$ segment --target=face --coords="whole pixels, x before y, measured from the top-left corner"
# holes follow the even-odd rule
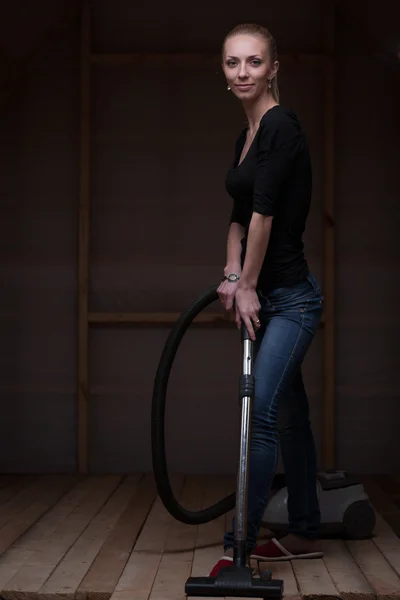
[[[268,80],[273,78],[278,69],[278,62],[271,63],[268,44],[264,38],[260,36],[248,35],[236,35],[227,39],[224,46],[223,67],[224,73],[228,84],[235,95],[242,100],[250,99],[254,100],[267,92]]]

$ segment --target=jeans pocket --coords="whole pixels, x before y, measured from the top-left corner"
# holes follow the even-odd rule
[[[323,298],[321,289],[319,284],[315,277],[310,273],[306,278],[308,283],[309,283],[316,297],[318,297],[323,303]]]
[[[302,313],[315,310],[323,304],[323,299],[320,288],[317,281],[314,276],[311,274],[296,284],[280,288],[276,288],[267,296],[258,290],[258,296],[262,310],[277,314],[286,312],[291,313]]]
[[[272,305],[268,297],[266,296],[265,296],[258,288],[257,293],[261,307],[261,310],[265,310],[273,308],[272,307]]]

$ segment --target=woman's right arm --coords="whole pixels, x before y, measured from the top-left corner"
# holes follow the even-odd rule
[[[227,276],[233,274],[240,276],[241,272],[241,241],[244,236],[245,229],[242,225],[236,222],[231,222],[229,227],[227,241],[227,258],[224,270],[224,275]],[[221,302],[229,312],[233,308],[233,304],[238,284],[238,282],[230,282],[226,280],[219,285],[218,292]]]
[[[227,240],[227,258],[224,273],[226,276],[233,272],[240,276],[241,268],[241,241],[244,236],[244,227],[236,222],[231,222],[229,228]]]

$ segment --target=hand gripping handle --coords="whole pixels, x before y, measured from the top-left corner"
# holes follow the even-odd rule
[[[253,351],[253,342],[244,323],[241,324],[241,336],[243,347],[243,366],[242,373],[240,377],[239,393],[240,401],[246,397],[254,398],[255,379],[252,373]]]
[[[241,339],[243,344],[245,340],[247,340],[252,341],[247,328],[243,321],[241,324]]]

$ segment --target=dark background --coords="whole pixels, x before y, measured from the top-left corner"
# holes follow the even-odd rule
[[[224,265],[230,202],[224,190],[225,173],[233,154],[233,144],[245,118],[241,108],[228,91],[217,60],[224,34],[236,23],[253,20],[270,28],[283,55],[325,52],[325,2],[291,0],[247,6],[244,2],[187,4],[143,3],[106,0],[92,5],[92,52],[160,52],[159,60],[91,66],[91,112],[90,311],[181,311],[218,280]],[[0,472],[65,472],[77,470],[77,272],[79,173],[80,18],[57,31],[53,28],[74,5],[65,1],[7,2],[0,23],[2,102],[0,109],[1,286],[0,437]],[[400,42],[396,35],[400,14],[394,3],[337,2],[334,115],[335,129],[335,405],[335,466],[357,472],[399,473],[400,328],[398,279],[399,257],[399,201],[400,63],[396,57]],[[93,326],[89,338],[89,467],[92,472],[150,471],[150,416],[153,379],[168,327]],[[239,409],[237,391],[241,346],[235,329],[192,330],[185,337],[172,372],[168,398],[168,457],[171,471],[233,473],[236,468]],[[314,198],[306,236],[306,252],[316,277],[323,279],[323,168],[324,135],[323,72],[318,62],[282,58],[279,79],[282,103],[297,111],[310,142],[314,170]],[[322,414],[322,356],[324,331],[320,331],[306,360],[305,373],[319,455],[323,441]],[[162,57],[171,51],[183,54],[174,64]],[[202,61],[191,54],[204,52],[216,57]],[[56,32],[50,43],[43,36]]]

